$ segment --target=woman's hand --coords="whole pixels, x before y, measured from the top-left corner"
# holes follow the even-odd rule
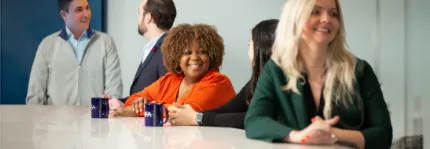
[[[319,117],[316,117],[312,119],[312,123],[307,127],[304,129],[300,131],[292,131],[287,139],[287,141],[295,143],[307,144],[324,145],[328,145],[336,143],[337,139],[335,135],[332,132],[332,126],[336,124],[339,120],[339,116],[337,116],[333,118],[328,120],[324,120]]]
[[[136,114],[140,112],[143,112],[144,108],[144,106],[147,102],[148,104],[148,99],[143,97],[141,97],[136,99],[135,99],[132,104],[131,107],[132,105],[132,109]]]
[[[167,109],[171,112],[169,112],[169,121],[171,125],[175,126],[179,125],[198,126],[198,124],[195,120],[196,115],[197,113],[191,106],[187,105],[182,105],[174,103],[174,104]]]

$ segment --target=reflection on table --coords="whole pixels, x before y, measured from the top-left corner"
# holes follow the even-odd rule
[[[280,143],[282,144],[268,143],[246,138],[244,130],[232,128],[208,127],[180,126],[145,127],[143,118],[131,117],[125,117],[110,119],[92,119],[89,107],[48,106],[0,106],[1,120],[1,147],[5,149],[25,148],[26,149],[73,149],[120,149],[124,148],[131,149],[137,148],[152,149],[182,149],[186,148],[195,149],[205,148],[212,149],[238,149],[242,148],[251,149],[282,149],[288,148],[297,149],[302,149],[325,148],[330,149],[347,148],[339,145],[331,146],[308,146]]]

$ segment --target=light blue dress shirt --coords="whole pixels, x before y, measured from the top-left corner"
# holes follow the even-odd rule
[[[144,47],[143,52],[143,56],[141,62],[142,63],[143,63],[149,54],[152,49],[161,37],[162,36],[166,33],[165,32],[163,33],[151,41]]]
[[[78,39],[77,41],[74,36],[70,30],[66,27],[66,31],[69,38],[68,37],[68,41],[72,46],[74,50],[75,56],[79,64],[81,64],[81,61],[87,45],[89,40],[86,29]]]

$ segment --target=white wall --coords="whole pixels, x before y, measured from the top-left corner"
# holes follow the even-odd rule
[[[425,100],[430,100],[429,96],[430,86],[429,88],[430,78],[430,31],[428,28],[430,25],[430,9],[428,8],[430,5],[430,0],[405,0],[406,10],[406,57],[407,66],[406,70],[407,74],[407,84],[406,88],[407,94],[407,135],[415,135],[422,134],[423,128],[423,119],[425,115],[428,119],[430,116],[424,114],[430,114],[430,110],[427,103],[427,106],[422,104]],[[429,138],[430,134],[424,134]]]
[[[355,0],[353,1],[341,1],[346,27],[347,41],[352,52],[357,56],[368,61],[372,66],[380,80],[385,99],[390,108],[395,140],[404,135],[412,135],[423,128],[419,127],[419,117],[423,117],[423,112],[430,113],[430,109],[426,109],[420,102],[429,101],[429,96],[423,93],[430,90],[428,86],[430,75],[430,58],[426,58],[430,53],[430,33],[428,28],[430,21],[429,12],[430,0]],[[221,71],[230,77],[237,92],[243,86],[248,79],[251,71],[247,53],[247,44],[250,37],[250,29],[262,19],[279,18],[285,0],[272,0],[268,1],[256,0],[175,0],[178,13],[175,25],[182,23],[206,23],[215,25],[225,41],[226,53]],[[127,95],[139,62],[141,58],[141,50],[147,42],[137,34],[137,17],[139,0],[126,1],[108,0],[107,32],[112,35],[117,45],[121,62],[124,85],[124,94]],[[430,123],[428,115],[424,121]],[[425,132],[430,130],[424,128]],[[426,136],[430,136],[428,131]]]
[[[393,136],[395,140],[405,135],[406,119],[405,94],[406,90],[405,85],[405,59],[403,55],[405,54],[405,38],[403,5],[402,4],[404,0],[362,0],[360,1],[340,1],[344,15],[346,30],[346,38],[351,51],[358,57],[365,60],[371,64],[373,69],[378,77],[383,91],[385,100],[389,106],[393,128]]]
[[[391,118],[393,129],[394,141],[406,134],[406,115],[405,108],[406,86],[405,67],[406,63],[404,55],[406,54],[405,47],[406,43],[405,38],[406,34],[405,25],[404,5],[403,7],[404,0],[379,0],[378,15],[377,13],[379,27],[377,37],[378,41],[379,59],[379,78],[382,85],[381,87],[383,91],[386,102],[389,104],[389,109],[391,113]]]
[[[344,13],[348,43],[352,52],[359,57],[366,60],[371,64],[377,75],[381,83],[385,99],[389,106],[394,133],[394,141],[403,136],[408,135],[419,135],[423,134],[424,126],[426,119],[430,119],[428,115],[424,116],[424,113],[430,113],[430,109],[424,107],[422,103],[429,100],[429,95],[424,94],[430,90],[429,84],[430,82],[430,60],[428,57],[430,54],[430,31],[427,26],[430,26],[430,9],[426,8],[430,5],[430,0],[362,0],[360,1],[341,1],[342,8]],[[428,137],[430,135],[428,131],[424,135]]]
[[[367,0],[353,1],[347,0],[349,1],[340,1],[345,23],[346,33],[347,42],[349,46],[349,50],[351,51],[358,57],[365,60],[375,68],[377,58],[375,56],[377,49],[376,45],[377,23],[377,19],[376,15],[377,10],[376,1],[374,0]],[[361,8],[363,9],[356,9]]]
[[[143,48],[147,42],[143,37],[138,34],[137,30],[138,8],[140,1],[138,0],[107,0],[107,33],[111,35],[115,42],[117,47],[120,60],[121,69],[124,88],[123,96],[129,95],[129,90],[135,74],[140,63]]]

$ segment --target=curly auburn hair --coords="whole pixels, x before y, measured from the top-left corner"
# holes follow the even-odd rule
[[[180,60],[182,56],[185,49],[191,48],[194,40],[197,42],[199,48],[200,48],[206,52],[210,60],[209,69],[214,69],[219,70],[219,68],[222,64],[224,52],[224,42],[221,36],[217,32],[216,28],[213,26],[205,24],[197,24],[193,25],[187,24],[180,24],[168,31],[164,40],[161,46],[161,48],[163,55],[163,62],[168,71],[179,75],[183,75],[182,71],[178,71],[180,68]]]

